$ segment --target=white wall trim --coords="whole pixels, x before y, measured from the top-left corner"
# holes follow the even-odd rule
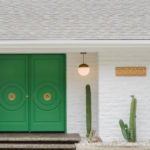
[[[1,54],[22,53],[58,53],[77,52],[85,51],[88,52],[98,52],[101,50],[110,50],[118,48],[121,50],[123,50],[126,48],[138,49],[143,50],[144,48],[150,50],[150,40],[0,40],[0,52]]]
[[[27,48],[63,48],[61,47],[65,48],[70,47],[70,48],[85,47],[110,47],[127,46],[150,46],[150,40],[1,40],[0,43],[0,48],[18,48],[22,47]]]

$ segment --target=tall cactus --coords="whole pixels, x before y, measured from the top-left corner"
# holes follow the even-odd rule
[[[86,136],[89,137],[91,130],[92,115],[91,114],[91,92],[90,85],[86,85],[86,128],[87,132]]]
[[[128,125],[123,122],[123,120],[119,120],[119,122],[121,129],[123,135],[125,139],[129,142],[136,142],[136,105],[137,101],[135,97],[133,96],[131,96],[132,98],[130,110],[130,115],[129,124],[129,128]]]

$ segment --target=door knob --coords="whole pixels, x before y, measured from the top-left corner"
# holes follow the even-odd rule
[[[29,98],[29,95],[26,95],[26,98]]]

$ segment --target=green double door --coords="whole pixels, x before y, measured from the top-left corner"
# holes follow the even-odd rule
[[[34,55],[0,55],[0,131],[26,131],[30,132],[35,131],[58,131],[65,132],[66,120],[65,116],[66,112],[65,113],[66,95],[66,59],[64,54],[48,54],[44,55],[36,54]]]

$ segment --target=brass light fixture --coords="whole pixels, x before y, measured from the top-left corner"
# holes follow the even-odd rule
[[[83,55],[83,63],[79,65],[78,69],[78,73],[82,76],[86,76],[90,73],[90,69],[88,65],[84,63],[84,55],[88,53],[84,52],[82,52],[79,54]]]

